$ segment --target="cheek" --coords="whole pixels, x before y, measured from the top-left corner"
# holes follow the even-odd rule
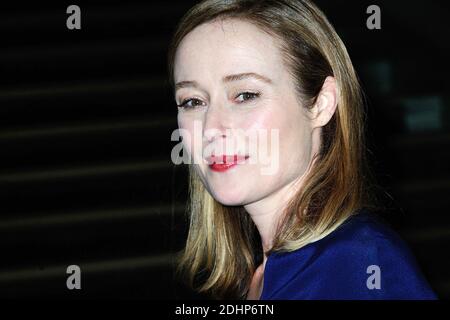
[[[247,128],[248,132],[251,132],[253,136],[258,136],[258,148],[263,148],[268,151],[277,149],[274,144],[278,144],[279,147],[281,142],[282,143],[286,135],[290,133],[287,127],[291,124],[288,123],[289,119],[286,115],[277,111],[276,108],[268,108],[265,110],[261,111],[257,114],[253,115],[245,120],[244,126]]]
[[[312,137],[309,124],[309,120],[301,114],[297,114],[296,116],[284,119],[284,124],[280,132],[280,161],[286,169],[292,173],[301,174],[305,170],[309,163],[311,155]]]
[[[264,133],[265,134],[269,133],[273,129],[278,129],[280,124],[277,114],[272,110],[268,108],[264,110],[257,110],[259,111],[248,115],[240,122],[239,127],[243,129],[247,132],[251,134],[258,132]]]
[[[257,146],[259,154],[258,158],[261,165],[268,164],[267,160],[280,165],[273,165],[288,174],[298,173],[303,170],[307,163],[310,156],[311,148],[311,135],[308,120],[299,110],[297,105],[288,106],[285,104],[284,112],[279,112],[280,107],[269,108],[254,115],[245,120],[243,124],[248,127],[250,132],[259,132]],[[265,136],[265,139],[261,139],[261,134]],[[263,155],[268,155],[270,159],[267,158]]]
[[[178,127],[180,131],[180,135],[182,136],[183,145],[185,149],[189,155],[194,155],[195,158],[197,153],[198,155],[199,149],[199,145],[201,149],[201,129],[199,134],[199,128],[201,128],[201,121],[193,117],[189,117],[184,115],[178,115]]]

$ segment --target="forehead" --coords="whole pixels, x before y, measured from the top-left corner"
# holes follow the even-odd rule
[[[178,48],[175,59],[174,70],[175,81],[186,80],[196,80],[192,77],[203,78],[208,77],[219,78],[226,74],[244,72],[260,72],[270,75],[274,80],[282,70],[282,59],[277,40],[254,25],[248,22],[234,19],[229,19],[224,21],[215,21],[198,26],[183,39]]]

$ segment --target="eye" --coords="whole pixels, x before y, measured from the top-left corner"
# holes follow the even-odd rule
[[[179,105],[176,105],[180,108],[191,109],[193,109],[201,105],[205,105],[204,104],[201,100],[194,98],[190,98],[185,100]]]
[[[237,98],[240,104],[241,103],[251,100],[253,100],[260,96],[260,94],[259,92],[253,93],[255,92],[243,92],[236,96],[236,100]]]

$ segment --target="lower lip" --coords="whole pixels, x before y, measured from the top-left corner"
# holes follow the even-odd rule
[[[247,156],[244,161],[240,162],[222,163],[216,163],[209,165],[209,168],[214,171],[218,172],[222,172],[226,171],[235,166],[244,162],[249,158]]]
[[[229,164],[215,164],[208,166],[212,169],[211,170],[219,172],[223,172],[227,170],[236,165],[238,164],[236,163],[231,163]]]

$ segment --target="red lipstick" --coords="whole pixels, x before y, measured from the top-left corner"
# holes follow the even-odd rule
[[[249,156],[235,155],[228,155],[216,156],[212,155],[212,156],[206,158],[207,161],[211,170],[218,172],[223,172],[238,164],[245,162],[245,160],[249,158]]]

